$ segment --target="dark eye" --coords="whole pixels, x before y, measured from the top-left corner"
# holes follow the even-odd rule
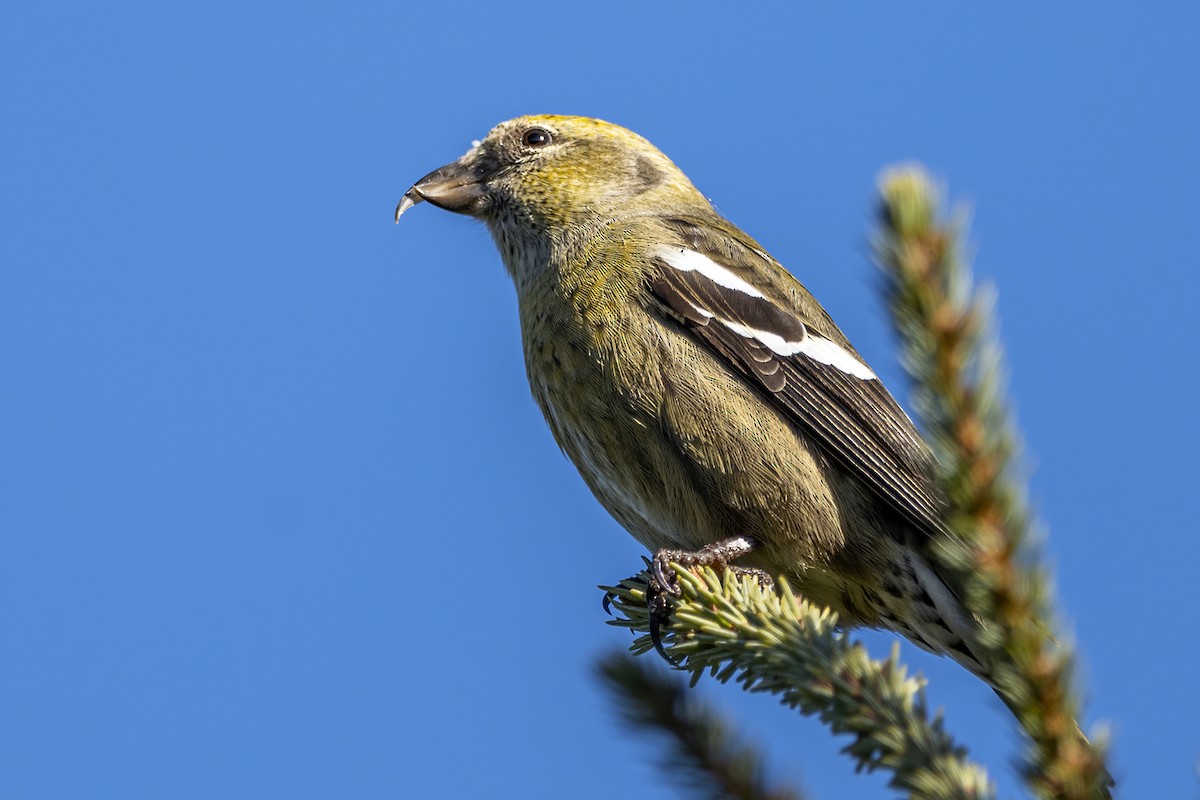
[[[532,128],[524,133],[522,139],[522,144],[528,147],[543,147],[552,143],[552,135],[547,131],[540,128]]]

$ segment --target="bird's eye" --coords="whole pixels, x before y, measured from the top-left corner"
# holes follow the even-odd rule
[[[528,147],[543,147],[552,143],[552,135],[547,131],[540,128],[532,128],[524,133],[522,139],[522,144]]]

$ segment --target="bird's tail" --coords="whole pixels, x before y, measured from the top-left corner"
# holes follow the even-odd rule
[[[919,647],[939,655],[947,655],[988,684],[1015,716],[1019,716],[1017,707],[995,681],[997,654],[995,650],[981,646],[978,638],[984,624],[967,611],[960,594],[920,552],[909,551],[905,559],[906,568],[902,573],[905,582],[903,598],[890,597],[889,599],[907,601],[906,608],[889,609],[886,619],[897,622],[895,628]],[[1097,793],[1098,800],[1110,800],[1111,793],[1106,788]],[[1112,776],[1106,772],[1104,777],[1108,788],[1116,784]],[[1089,741],[1076,722],[1076,729],[1083,742]]]
[[[992,678],[992,652],[979,644],[980,623],[966,608],[958,592],[921,553],[906,549],[897,572],[892,575],[889,591],[881,595],[885,607],[878,610],[885,622],[921,648],[938,655],[948,655],[971,672],[995,688]]]

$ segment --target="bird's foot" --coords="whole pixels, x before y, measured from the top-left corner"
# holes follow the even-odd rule
[[[662,591],[677,597],[681,594],[676,575],[670,567],[671,562],[687,567],[716,567],[721,569],[728,568],[731,562],[750,553],[754,548],[756,543],[748,537],[738,536],[707,545],[696,551],[689,551],[670,549],[663,549],[655,552],[651,566],[652,589],[654,584]]]
[[[668,662],[678,666],[677,661],[666,652],[662,642],[662,627],[670,620],[673,599],[681,595],[677,574],[669,567],[673,562],[686,567],[715,567],[721,569],[731,569],[740,574],[754,575],[765,586],[773,586],[774,582],[770,575],[759,569],[732,566],[729,562],[746,555],[755,548],[756,542],[752,538],[737,536],[707,545],[696,551],[663,549],[656,552],[650,565],[650,577],[646,594],[649,611],[649,634],[656,651]]]

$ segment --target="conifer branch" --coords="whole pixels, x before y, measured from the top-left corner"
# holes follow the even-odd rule
[[[1023,770],[1025,780],[1037,797],[1086,800],[1106,795],[1107,772],[1102,751],[1088,743],[1075,724],[1080,706],[1073,684],[1072,651],[1053,630],[1056,620],[1049,580],[1032,543],[1034,524],[1022,483],[1013,473],[1020,443],[1006,405],[1002,350],[994,331],[992,292],[975,290],[960,254],[961,227],[937,221],[938,193],[920,168],[905,168],[888,172],[881,181],[881,229],[875,252],[886,276],[886,296],[901,340],[904,364],[914,383],[914,404],[938,463],[938,483],[946,504],[948,526],[955,536],[939,543],[934,555],[960,578],[970,610],[989,624],[982,643],[997,652],[994,669],[996,687],[1028,735],[1030,743]]]
[[[762,588],[754,578],[727,570],[722,577],[707,567],[691,572],[674,564],[681,591],[670,620],[663,628],[663,645],[670,658],[696,682],[706,671],[722,683],[734,678],[747,691],[773,693],[786,705],[822,719],[835,734],[849,734],[853,740],[844,748],[862,770],[890,770],[890,786],[921,800],[976,800],[995,796],[984,770],[970,761],[945,730],[940,715],[928,716],[921,679],[909,677],[898,659],[898,647],[886,660],[872,660],[864,648],[838,629],[835,614],[796,597],[782,578],[778,592]],[[610,623],[642,633],[631,648],[636,655],[651,649],[644,574],[609,588],[617,618]]]

